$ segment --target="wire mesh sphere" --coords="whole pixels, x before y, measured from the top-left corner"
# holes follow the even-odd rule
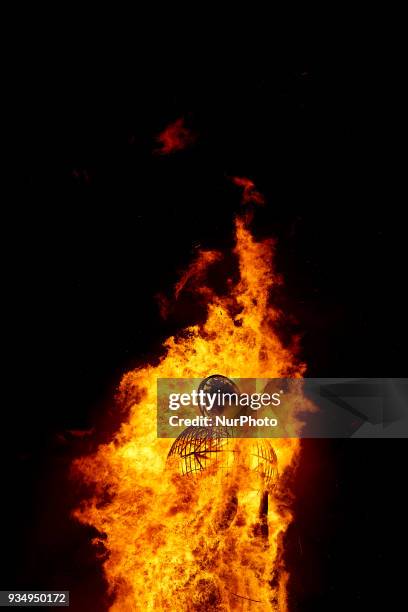
[[[249,450],[249,469],[257,474],[260,480],[265,484],[266,488],[273,486],[278,478],[278,463],[276,454],[269,440],[255,439],[257,440],[252,441]]]
[[[215,400],[211,410],[211,414],[222,414],[225,410],[225,405],[221,398],[225,393],[231,400],[229,405],[238,405],[238,400],[240,392],[238,386],[228,378],[222,375],[216,374],[208,377],[203,380],[198,387],[198,392],[205,392],[205,397],[209,394],[215,396]],[[207,410],[209,406],[207,401],[205,399],[204,402],[199,405],[201,413],[204,415],[208,414]]]
[[[197,427],[191,426],[184,430],[173,443],[168,454],[168,463],[173,465],[180,474],[188,476],[198,475],[207,472],[216,473],[228,477],[235,465],[245,466],[253,475],[252,479],[254,486],[261,486],[266,489],[273,486],[278,476],[278,464],[276,454],[269,440],[239,440],[232,437],[232,429],[224,427]]]
[[[192,475],[197,474],[209,469],[216,471],[220,470],[227,471],[233,463],[233,446],[231,437],[231,433],[228,428],[222,427],[198,427],[190,426],[183,431],[175,441],[170,449],[168,456],[169,463],[177,464],[178,470],[182,475]]]

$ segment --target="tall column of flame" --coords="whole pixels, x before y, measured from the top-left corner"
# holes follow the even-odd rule
[[[296,463],[300,442],[295,438],[271,440],[277,456],[280,478],[269,499],[269,541],[255,536],[252,528],[258,513],[260,492],[251,488],[247,473],[237,471],[234,475],[234,490],[238,492],[238,510],[228,529],[220,529],[219,514],[225,494],[225,483],[214,473],[202,474],[200,478],[183,477],[166,469],[166,458],[172,441],[156,438],[156,379],[170,377],[203,378],[215,372],[230,377],[302,377],[304,366],[297,361],[294,350],[285,348],[274,330],[278,312],[269,305],[270,289],[278,279],[271,268],[273,241],[255,241],[248,227],[248,218],[238,217],[235,222],[235,252],[239,266],[239,280],[227,297],[218,297],[207,286],[197,290],[204,296],[209,307],[205,324],[188,327],[179,337],[170,337],[165,343],[166,353],[157,366],[147,365],[125,375],[120,386],[121,401],[130,407],[127,418],[111,442],[100,446],[95,455],[77,460],[75,468],[81,479],[93,484],[95,494],[76,511],[78,520],[92,525],[104,535],[102,540],[107,551],[104,569],[109,588],[114,596],[113,611],[140,610],[247,610],[258,609],[287,611],[286,584],[289,576],[283,562],[282,543],[285,532],[292,519],[288,497],[287,475]],[[177,286],[179,291],[208,265],[221,257],[220,253],[203,251]],[[297,419],[292,414],[292,432],[298,431]],[[251,441],[239,440],[244,448]]]

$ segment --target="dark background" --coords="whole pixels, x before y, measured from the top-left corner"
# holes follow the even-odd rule
[[[6,358],[12,370],[6,386],[12,397],[3,405],[3,521],[1,589],[70,589],[73,610],[105,609],[106,598],[100,565],[89,542],[93,533],[68,518],[81,493],[66,477],[72,458],[107,438],[119,421],[112,398],[123,372],[158,356],[162,339],[201,316],[193,304],[162,321],[155,297],[160,291],[169,295],[178,273],[189,264],[198,246],[228,249],[232,242],[232,218],[240,209],[240,193],[227,177],[248,175],[268,200],[254,220],[255,235],[277,237],[276,266],[286,283],[276,299],[289,318],[287,331],[302,333],[301,357],[308,365],[308,376],[395,377],[406,375],[403,290],[404,228],[398,201],[388,197],[379,156],[379,117],[373,100],[381,94],[369,61],[342,54],[335,62],[322,51],[315,57],[283,47],[277,51],[266,43],[230,50],[221,58],[187,62],[187,53],[152,61],[149,49],[135,50],[124,62],[96,49],[85,54],[70,52],[56,62],[51,48],[26,56],[16,78],[12,126],[17,147],[18,198],[3,231],[10,244],[2,261],[7,312],[2,324],[13,339]],[[396,553],[402,527],[401,493],[405,455],[402,440],[305,441],[303,463],[298,478],[297,519],[289,534],[288,555],[292,567],[291,592],[294,610],[341,610],[362,607],[396,591]],[[167,156],[154,155],[155,136],[181,115],[199,136],[190,149]],[[94,428],[93,436],[82,438],[68,432]]]

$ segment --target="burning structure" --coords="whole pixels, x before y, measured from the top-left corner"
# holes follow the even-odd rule
[[[268,532],[268,525],[267,521],[269,492],[274,485],[277,477],[277,457],[269,440],[255,440],[249,448],[244,448],[235,440],[233,428],[212,426],[206,427],[198,427],[190,426],[179,435],[169,451],[168,462],[172,465],[178,465],[179,472],[185,476],[197,476],[206,471],[212,471],[218,474],[223,480],[223,487],[230,490],[230,498],[226,500],[225,511],[221,512],[221,522],[218,528],[227,529],[236,515],[238,504],[238,492],[235,486],[230,484],[236,472],[245,470],[249,472],[249,481],[253,488],[260,490],[259,523],[255,525],[255,531],[267,538]],[[214,375],[205,379],[200,385],[199,390],[209,390],[214,393],[220,390],[238,395],[239,390],[234,383],[225,377],[218,375]],[[221,404],[212,408],[216,413],[221,414],[224,408]],[[206,409],[200,404],[201,412]]]
[[[208,319],[202,324],[188,327],[177,337],[169,337],[164,344],[165,353],[156,366],[146,365],[126,374],[120,384],[120,403],[126,410],[122,425],[109,444],[102,444],[94,455],[81,458],[75,464],[76,474],[92,488],[92,494],[75,513],[79,520],[95,527],[101,535],[95,541],[104,548],[104,571],[113,602],[111,611],[157,610],[204,611],[251,610],[260,603],[263,610],[286,611],[288,572],[284,559],[284,535],[292,519],[289,477],[297,462],[300,445],[296,436],[300,426],[296,414],[285,414],[286,428],[294,437],[274,440],[273,445],[267,440],[233,439],[226,428],[188,428],[174,443],[156,436],[156,378],[194,377],[203,378],[212,372],[220,372],[229,377],[301,378],[305,369],[296,357],[296,342],[290,347],[284,346],[275,329],[281,315],[270,303],[270,290],[278,278],[271,268],[273,245],[271,240],[256,242],[249,229],[248,214],[235,220],[235,258],[239,273],[238,283],[231,280],[229,295],[219,295],[204,283],[206,269],[222,258],[222,254],[202,252],[177,285],[178,293],[188,287],[194,290],[194,270],[199,269],[200,286],[196,290],[198,298],[206,301]]]

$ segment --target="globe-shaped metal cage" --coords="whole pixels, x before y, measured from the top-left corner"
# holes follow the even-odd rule
[[[230,474],[235,461],[239,461],[245,464],[256,477],[257,481],[262,481],[263,487],[272,487],[278,476],[278,467],[276,454],[269,440],[256,439],[243,446],[240,440],[233,439],[231,428],[219,427],[195,427],[191,426],[184,430],[173,443],[168,454],[168,460],[169,464],[175,465],[178,472],[186,476],[197,476],[207,471],[217,473],[223,477]]]
[[[232,398],[236,397],[236,402],[232,401],[231,403],[237,405],[238,402],[239,390],[238,386],[231,380],[223,375],[215,374],[208,377],[201,382],[198,388],[198,392],[204,392],[206,398],[208,393],[216,395],[218,391],[221,394],[230,394]],[[223,404],[219,404],[217,398],[210,413],[215,414],[222,414],[225,408]],[[206,417],[208,414],[206,401],[204,399],[204,403],[200,403],[200,412]]]

